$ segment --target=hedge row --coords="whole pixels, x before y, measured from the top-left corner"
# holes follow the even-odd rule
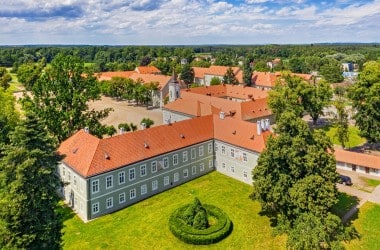
[[[182,217],[183,212],[192,204],[188,204],[175,210],[171,215],[169,219],[169,227],[172,233],[179,239],[185,242],[190,244],[201,245],[205,245],[215,243],[225,238],[231,233],[232,229],[232,223],[228,216],[219,208],[212,205],[204,204],[203,206],[206,210],[208,215],[217,218],[217,223],[207,228],[208,229],[198,230],[186,224]]]

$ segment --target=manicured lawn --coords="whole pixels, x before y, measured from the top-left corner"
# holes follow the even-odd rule
[[[365,181],[367,185],[371,187],[375,187],[379,185],[380,185],[380,180],[375,179],[371,179],[363,177],[358,177],[361,179]]]
[[[286,236],[273,236],[268,217],[259,215],[260,207],[258,203],[253,201],[248,197],[252,191],[252,187],[216,172],[207,175],[172,189],[112,214],[107,215],[87,223],[83,223],[77,216],[72,216],[69,209],[64,209],[67,217],[64,223],[65,227],[63,231],[64,249],[168,249],[185,249],[204,248],[211,249],[285,249],[286,241]],[[232,220],[234,228],[230,236],[216,244],[205,246],[194,246],[185,244],[172,235],[168,227],[168,218],[173,210],[192,201],[194,197],[198,197],[201,202],[215,205],[224,210]]]
[[[359,203],[359,201],[356,197],[348,195],[345,193],[339,193],[338,199],[339,199],[338,203],[334,206],[332,208],[332,212],[341,218],[355,205]]]
[[[369,202],[366,202],[359,210],[358,217],[353,222],[353,224],[360,235],[360,239],[354,240],[345,245],[347,249],[361,249],[372,250],[380,249],[380,206]]]
[[[365,143],[367,139],[360,137],[358,128],[354,126],[349,126],[349,140],[346,146],[347,147],[349,148],[361,145]],[[341,145],[338,140],[336,136],[335,136],[337,128],[333,126],[327,126],[322,129],[326,132],[326,134],[331,140],[335,145]]]

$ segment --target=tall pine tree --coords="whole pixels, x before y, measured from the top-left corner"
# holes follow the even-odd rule
[[[9,136],[11,142],[7,145],[3,146],[3,155],[0,161],[0,249],[57,249],[61,248],[61,234],[62,222],[60,217],[56,210],[59,199],[57,191],[61,184],[59,179],[55,172],[59,158],[56,154],[54,144],[52,140],[45,131],[45,129],[33,114],[27,114],[26,119],[21,122]]]

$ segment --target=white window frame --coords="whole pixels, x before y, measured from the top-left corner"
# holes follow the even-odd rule
[[[204,163],[201,163],[200,166],[200,172],[203,172],[205,170]]]
[[[128,174],[129,172],[129,181],[132,181],[136,179],[136,173],[135,168],[130,168]]]
[[[106,189],[109,189],[113,187],[113,176],[111,175],[107,176],[106,177]],[[110,181],[110,186],[109,184]]]
[[[202,144],[200,147],[199,145],[198,152],[199,156],[203,156],[204,154],[204,147]]]
[[[129,192],[129,199],[131,200],[136,198],[136,189],[134,188],[135,189],[131,189]]]
[[[222,166],[222,168],[225,169],[226,167],[226,165],[223,161]]]
[[[243,162],[247,162],[247,153],[243,152]]]
[[[182,160],[183,162],[187,162],[188,160],[188,151],[184,151],[182,154]]]
[[[159,189],[158,188],[158,181],[157,180],[153,180],[152,183],[152,191]]]
[[[209,167],[209,168],[213,168],[213,160],[211,158],[209,161],[209,165],[208,163]]]
[[[125,203],[126,201],[126,199],[125,192],[123,192],[119,194],[119,204]]]
[[[96,180],[92,180],[91,185],[91,191],[92,191],[91,193],[93,194],[98,193],[100,189],[99,185],[99,181],[98,179]],[[96,184],[96,189],[94,192],[94,187]]]
[[[99,202],[95,202],[97,203],[93,203],[92,206],[92,214],[96,214],[99,213],[100,209],[99,206]]]
[[[235,156],[235,150],[236,149],[232,148],[230,150],[230,155],[233,159]]]
[[[62,176],[65,176],[65,167],[62,167]]]
[[[197,173],[196,169],[197,171],[196,166],[192,166],[192,175],[194,175]]]
[[[218,144],[216,142],[214,146],[216,148],[214,149],[216,153],[218,150]]]
[[[141,166],[140,164],[140,177],[146,176],[147,172],[146,168],[146,164],[142,164]]]
[[[168,157],[164,157],[163,160],[163,168],[165,169],[169,167],[169,161]]]
[[[191,150],[191,157],[192,161],[194,159],[196,159],[196,150],[197,149],[193,148]]]
[[[208,146],[208,152],[209,154],[212,153],[212,143],[209,143]]]
[[[147,186],[148,185],[145,184],[141,185],[141,189],[140,187],[141,191],[141,195],[145,195],[147,192]]]
[[[122,184],[126,183],[125,182],[125,171],[122,171],[118,173],[119,185]]]
[[[152,173],[156,173],[157,171],[157,161],[152,161],[151,164],[151,171]]]
[[[175,175],[174,176],[173,181],[175,182],[179,181],[179,173],[177,172],[173,174]]]
[[[246,179],[248,178],[248,174],[246,170],[244,170],[243,173],[243,178]]]
[[[164,186],[166,186],[170,184],[170,180],[169,176],[164,176]]]
[[[73,183],[74,187],[77,187],[77,182],[76,175],[74,175],[73,178]]]
[[[108,209],[113,207],[113,197],[110,197],[106,199],[106,208]]]
[[[189,176],[188,171],[188,169],[184,169],[183,172],[183,177],[186,178]]]
[[[173,165],[178,165],[178,154],[174,154],[173,157]]]
[[[235,167],[234,166],[230,166],[230,169],[232,173],[235,173]]]
[[[225,147],[223,144],[221,147],[221,151],[222,155],[225,155],[226,153]]]

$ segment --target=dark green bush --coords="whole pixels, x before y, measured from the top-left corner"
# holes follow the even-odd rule
[[[204,204],[203,207],[205,210],[206,219],[207,219],[207,215],[212,216],[218,221],[213,225],[205,229],[197,229],[187,223],[184,219],[184,214],[190,206],[192,206],[195,204],[189,204],[175,210],[171,215],[169,219],[169,227],[172,233],[179,239],[189,244],[204,245],[215,243],[225,238],[231,233],[233,225],[228,216],[219,208],[212,205]]]

